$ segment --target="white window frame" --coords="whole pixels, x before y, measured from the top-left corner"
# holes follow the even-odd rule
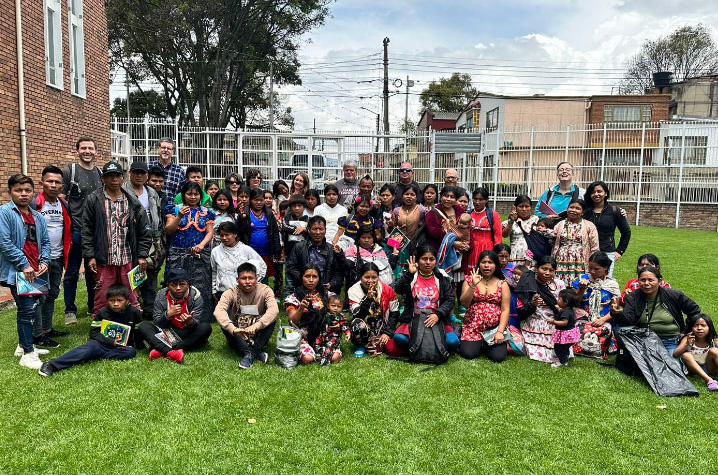
[[[70,88],[73,95],[83,98],[86,98],[86,81],[84,29],[83,6],[83,0],[67,0],[68,6],[68,29],[70,56]],[[73,2],[78,6],[77,11],[73,11]]]
[[[46,77],[46,83],[47,85],[60,90],[64,90],[63,77],[62,32],[61,21],[61,0],[44,0],[43,7]],[[52,19],[48,14],[52,13]]]

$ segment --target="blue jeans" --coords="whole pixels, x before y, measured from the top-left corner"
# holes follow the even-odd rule
[[[52,329],[52,321],[54,310],[54,304],[59,294],[63,271],[63,258],[52,259],[50,265],[46,274],[40,277],[48,281],[49,289],[49,294],[39,297],[39,302],[35,310],[35,319],[33,327],[33,336],[38,337]]]
[[[672,357],[673,353],[677,347],[679,342],[680,336],[662,337],[659,336],[665,348]]]
[[[80,231],[73,231],[72,236],[72,242],[69,253],[67,267],[63,283],[64,291],[65,313],[77,313],[77,308],[75,303],[79,276],[79,272],[83,262]],[[94,281],[90,271],[86,267],[85,277],[88,297],[87,302],[88,312],[91,313],[94,306]]]
[[[607,255],[611,261],[611,264],[609,269],[608,274],[609,277],[613,277],[613,273],[615,266],[615,252],[606,252]]]
[[[35,308],[39,300],[36,296],[18,295],[16,286],[12,285],[10,289],[17,308],[17,328],[19,343],[26,353],[34,352],[33,341],[33,324],[35,317]]]

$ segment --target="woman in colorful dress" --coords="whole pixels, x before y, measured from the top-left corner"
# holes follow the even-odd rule
[[[212,302],[211,242],[214,234],[213,224],[216,217],[215,212],[200,205],[202,197],[202,188],[194,182],[186,182],[181,189],[180,193],[183,205],[167,205],[165,209],[166,220],[165,231],[170,241],[165,272],[172,268],[181,268],[189,274],[190,280],[200,292],[205,306],[204,321],[211,321],[212,315]]]
[[[393,288],[379,279],[380,269],[372,262],[366,262],[359,268],[359,280],[347,292],[352,316],[351,329],[351,340],[356,347],[355,356],[360,357],[367,353],[371,356],[376,356],[383,351],[392,334],[387,328],[387,322],[398,322],[399,310],[399,303]]]
[[[540,217],[532,214],[533,208],[531,199],[526,195],[519,195],[515,200],[508,219],[502,223],[502,237],[510,237],[510,261],[516,265],[524,265],[532,269],[534,268],[534,257],[528,246],[525,238],[525,234],[530,234]]]
[[[648,253],[642,255],[638,258],[636,272],[638,273],[641,268],[648,267],[653,267],[659,270],[661,270],[659,258],[653,254]],[[625,306],[625,300],[628,295],[633,292],[640,289],[640,285],[637,278],[631,278],[626,284],[621,294],[620,302],[620,306]],[[666,288],[671,288],[670,284],[664,280],[661,280],[659,286]]]
[[[592,254],[588,263],[588,272],[581,275],[573,281],[571,286],[578,291],[583,312],[576,311],[576,325],[581,333],[581,339],[573,346],[574,354],[591,357],[607,359],[612,340],[612,318],[610,312],[611,304],[619,300],[620,290],[618,282],[608,274],[613,261],[604,252],[599,251]]]
[[[498,256],[492,250],[485,250],[479,256],[478,270],[473,270],[467,275],[460,298],[460,302],[462,306],[468,307],[463,323],[460,344],[460,354],[466,359],[475,359],[482,353],[490,360],[497,363],[505,360],[507,356],[507,346],[504,340],[504,332],[507,328],[508,324],[510,305],[510,290],[501,270]],[[484,331],[495,330],[493,337],[488,341],[484,339]]]
[[[553,363],[558,361],[553,348],[552,336],[556,327],[546,320],[557,318],[559,312],[557,306],[558,293],[566,287],[563,281],[556,277],[556,260],[550,256],[541,256],[536,259],[535,266],[535,271],[528,271],[523,274],[516,288],[516,293],[522,305],[518,309],[519,315],[524,318],[521,324],[521,329],[524,339],[524,352],[530,359],[548,363]]]
[[[502,241],[502,229],[500,216],[496,211],[486,207],[490,196],[487,188],[479,187],[472,193],[474,210],[471,213],[472,220],[471,229],[471,250],[468,261],[469,268],[475,268],[478,264],[481,253],[486,250],[492,250],[494,246]]]
[[[302,340],[300,348],[300,364],[310,364],[315,361],[316,355],[313,345],[322,329],[326,318],[329,299],[334,294],[320,285],[321,279],[321,271],[317,265],[311,262],[303,268],[301,275],[301,285],[294,289],[293,293],[286,298],[284,304],[290,323],[298,329],[302,335]]]
[[[591,255],[599,250],[598,232],[594,224],[582,218],[586,206],[582,199],[572,199],[567,209],[567,219],[558,223],[554,229],[556,237],[552,253],[557,263],[556,274],[564,283],[567,287],[582,274],[587,273],[588,260]]]
[[[422,228],[425,222],[426,210],[424,206],[417,203],[417,198],[420,192],[419,187],[413,183],[406,187],[401,197],[401,206],[394,208],[391,218],[387,223],[388,232],[392,233],[394,227],[398,227],[411,242],[411,244],[398,254],[398,263],[394,271],[395,281],[400,276],[409,259],[409,256],[424,242],[418,242],[419,232]]]

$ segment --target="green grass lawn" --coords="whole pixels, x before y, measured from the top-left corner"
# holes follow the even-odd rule
[[[700,398],[659,398],[646,384],[592,360],[574,358],[569,368],[558,369],[522,358],[511,358],[500,366],[483,359],[468,362],[454,355],[447,364],[422,372],[427,367],[384,358],[347,359],[334,367],[304,367],[291,371],[257,363],[248,371],[237,370],[238,357],[230,352],[216,324],[207,351],[187,354],[184,366],[164,360],[149,362],[146,350],[130,362],[96,362],[56,374],[48,380],[18,365],[12,354],[17,342],[14,310],[0,313],[3,330],[0,342],[0,375],[3,412],[0,436],[0,473],[396,473],[713,473],[718,430],[718,395],[708,394],[702,381],[693,379],[700,392]],[[616,274],[621,284],[634,274],[637,255],[651,251],[661,258],[665,279],[697,301],[706,313],[718,318],[716,233],[636,227],[626,256],[619,261]],[[53,356],[87,341],[89,321],[83,317]],[[63,329],[61,297],[56,306],[56,328]]]

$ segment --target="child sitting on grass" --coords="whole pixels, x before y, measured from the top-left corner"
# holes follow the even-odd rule
[[[575,313],[574,309],[580,305],[580,298],[574,289],[564,289],[559,292],[557,302],[557,306],[560,311],[559,315],[555,318],[551,318],[547,319],[547,323],[555,325],[556,328],[553,333],[551,340],[554,345],[554,351],[559,361],[552,363],[552,367],[568,366],[568,359],[572,345],[579,341],[581,334],[579,328],[575,326]]]
[[[341,359],[342,354],[340,348],[341,339],[343,334],[344,341],[348,341],[350,337],[349,325],[347,319],[342,313],[343,303],[342,298],[338,295],[332,294],[329,298],[327,306],[328,310],[324,327],[315,340],[315,348],[316,358],[319,364],[323,366],[332,363],[338,363]]]
[[[718,337],[711,317],[704,314],[699,314],[688,319],[686,323],[687,334],[683,336],[678,346],[674,351],[673,356],[681,359],[688,372],[699,376],[706,381],[708,391],[714,392],[718,390],[718,383],[714,378],[718,377]]]
[[[51,377],[55,372],[63,370],[79,364],[99,359],[116,360],[125,360],[135,358],[136,352],[135,347],[143,347],[142,338],[135,328],[142,320],[142,314],[140,310],[128,304],[130,292],[123,284],[114,284],[109,286],[106,292],[107,305],[98,311],[91,324],[88,342],[42,364],[39,373],[42,377]],[[103,335],[101,329],[104,320],[129,326],[129,338],[123,338],[123,333],[117,332],[114,338]],[[133,345],[129,346],[132,340]]]

